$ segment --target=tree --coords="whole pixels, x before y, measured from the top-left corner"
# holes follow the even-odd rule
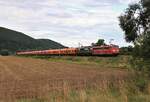
[[[98,39],[97,43],[96,44],[97,46],[104,45],[105,44],[105,40],[103,39]]]
[[[137,55],[135,56],[145,57],[150,57],[150,55],[146,56],[145,56],[145,52],[147,55],[149,53],[146,53],[150,51],[150,45],[148,44],[150,41],[150,0],[141,0],[140,2],[135,4],[129,5],[129,8],[126,9],[125,13],[120,16],[119,18],[120,22],[120,26],[124,32],[125,34],[125,38],[127,42],[131,42],[134,43],[135,47],[141,52],[137,53],[136,53]]]
[[[135,66],[140,65],[141,63],[140,70],[145,70],[146,68],[146,71],[150,72],[150,39],[150,0],[141,0],[139,3],[131,4],[126,10],[124,14],[123,14],[119,17],[120,25],[120,26],[124,32],[125,36],[125,40],[128,42],[132,42],[134,45],[133,56],[136,60],[133,61],[135,62],[138,62],[138,64],[136,63]]]
[[[9,55],[9,51],[5,49],[1,50],[0,51],[0,55],[4,56],[8,56]]]
[[[127,46],[129,47],[121,47],[120,50],[120,54],[123,55],[131,55],[133,51],[133,47],[131,46]]]

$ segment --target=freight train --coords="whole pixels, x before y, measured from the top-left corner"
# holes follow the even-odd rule
[[[81,56],[97,56],[106,55],[117,56],[119,53],[119,47],[116,45],[103,45],[101,46],[88,46],[77,48],[72,48],[56,49],[43,50],[27,51],[18,51],[17,50],[16,55],[47,55],[52,56],[50,55],[55,55],[59,56],[64,55]]]

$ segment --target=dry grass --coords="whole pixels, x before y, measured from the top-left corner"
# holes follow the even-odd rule
[[[126,85],[121,85],[125,87],[119,87],[115,88],[118,90],[111,89],[113,88],[109,88],[106,90],[102,90],[98,88],[86,88],[78,90],[73,90],[68,87],[68,86],[69,85],[65,86],[63,91],[59,92],[58,91],[54,91],[50,93],[45,97],[40,99],[33,100],[18,100],[18,102],[150,102],[150,99],[148,94],[139,93],[137,94],[132,95],[132,93],[131,93],[126,89]]]
[[[98,64],[98,61],[102,58],[96,58],[96,60],[90,63],[91,59],[91,58],[85,58],[84,61],[74,61],[70,63],[70,61],[56,61],[56,59],[52,60],[45,60],[29,58],[15,57],[0,57],[0,100],[7,102],[14,102],[12,101],[19,102],[138,102],[137,100],[141,100],[139,102],[149,102],[149,96],[139,93],[131,97],[128,82],[132,78],[130,77],[131,73],[125,68],[123,61],[123,66],[119,65],[121,67],[114,68],[114,66],[119,66],[114,63],[118,60],[117,59],[105,58]],[[111,62],[113,67],[108,67]],[[107,65],[106,66],[101,66],[102,63]],[[121,60],[122,62],[123,58],[119,58]],[[109,62],[108,66],[106,62]],[[126,58],[123,60],[126,61]],[[86,61],[89,60],[90,59],[90,61]]]

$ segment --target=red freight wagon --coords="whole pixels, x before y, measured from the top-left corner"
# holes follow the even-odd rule
[[[76,48],[68,48],[64,49],[61,49],[60,52],[61,55],[76,55],[78,51],[78,49]]]

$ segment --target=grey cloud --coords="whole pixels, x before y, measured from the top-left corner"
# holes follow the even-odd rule
[[[120,13],[121,12],[115,11],[111,8],[113,8],[117,5],[127,6],[126,2],[124,3],[120,0],[66,0],[15,0],[0,0],[0,22],[2,26],[14,29],[14,30],[18,30],[32,36],[33,37],[37,38],[41,38],[42,37],[60,41],[61,43],[66,44],[70,46],[77,46],[77,43],[80,42],[84,44],[89,44],[100,37],[106,38],[107,42],[110,38],[114,38],[123,40],[122,32],[118,26],[117,17]],[[130,1],[128,0],[124,0],[128,2]],[[118,34],[117,36],[115,35]]]

